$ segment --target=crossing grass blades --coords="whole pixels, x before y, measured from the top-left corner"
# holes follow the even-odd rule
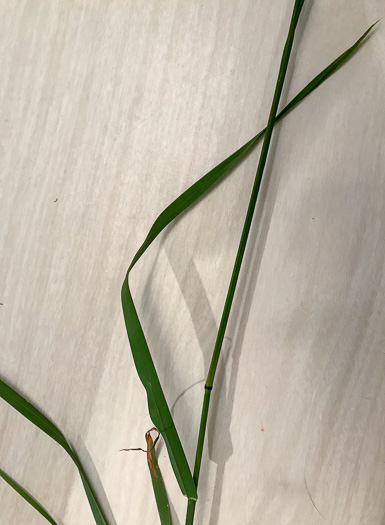
[[[154,425],[164,439],[171,464],[182,494],[187,497],[186,525],[193,525],[198,498],[198,485],[211,396],[214,391],[214,380],[234,296],[263,176],[274,126],[333,74],[351,57],[373,28],[375,23],[365,31],[356,42],[324,69],[278,113],[278,108],[297,27],[305,0],[296,0],[294,5],[266,127],[245,144],[197,181],[179,196],[157,217],[144,241],[136,253],[128,268],[121,290],[122,307],[128,337],[137,373],[147,393],[149,413]],[[193,472],[190,467],[159,380],[129,286],[130,272],[158,236],[172,221],[206,195],[210,189],[229,174],[260,141],[263,141],[253,186],[220,323],[204,388],[202,409]],[[58,443],[77,467],[96,525],[110,525],[106,512],[101,503],[82,463],[74,448],[58,427],[24,396],[4,380],[0,379],[0,396],[23,416]],[[172,521],[165,484],[159,468],[151,432],[147,432],[145,437],[146,443],[146,456],[161,525],[171,525]],[[57,521],[50,514],[38,501],[7,473],[0,469],[0,477],[29,503],[51,524],[57,525]]]

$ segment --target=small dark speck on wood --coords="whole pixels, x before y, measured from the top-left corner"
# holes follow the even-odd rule
[[[58,200],[58,198],[57,198],[52,202],[56,203]]]

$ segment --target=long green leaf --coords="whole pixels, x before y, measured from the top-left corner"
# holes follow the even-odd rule
[[[13,479],[9,476],[0,468],[0,476],[20,495],[33,507],[50,523],[53,525],[58,525],[54,519],[42,506],[35,498],[31,495],[19,484]]]
[[[122,304],[126,326],[136,368],[140,378],[147,392],[149,410],[150,416],[154,424],[159,430],[164,438],[172,466],[182,493],[190,499],[197,499],[197,493],[190,469],[168,406],[155,369],[137,313],[126,278],[122,288]]]
[[[262,139],[266,129],[265,128],[214,168],[194,183],[161,212],[151,227],[147,236],[135,255],[128,269],[128,274],[136,263],[156,238],[172,221],[203,196],[217,183],[227,176],[231,171]],[[368,28],[352,46],[339,56],[328,66],[324,69],[295,96],[284,108],[277,116],[275,120],[276,124],[290,112],[304,99],[330,77],[347,61],[378,22],[378,20]]]
[[[150,431],[146,433],[147,453],[147,461],[151,477],[152,484],[157,506],[160,519],[161,525],[172,525],[170,509],[168,498],[163,478],[158,463],[155,450],[155,444],[151,437],[151,433]]]
[[[58,427],[53,423],[32,404],[5,382],[0,379],[0,397],[2,398],[21,414],[59,444],[68,454],[74,462],[78,469],[95,521],[97,525],[108,525],[108,521],[104,513],[93,488],[88,478],[80,460],[77,454]]]
[[[181,490],[188,498],[193,500],[197,499],[196,487],[182,446],[161,386],[141,324],[134,304],[129,285],[129,275],[136,263],[164,228],[211,189],[217,183],[227,175],[257,144],[265,134],[265,128],[235,152],[191,186],[171,203],[157,218],[151,228],[146,238],[136,253],[128,269],[122,286],[121,295],[124,319],[134,361],[139,377],[146,389],[150,416],[154,424],[160,431],[165,441],[172,466]],[[279,121],[307,96],[335,72],[354,52],[375,25],[374,23],[355,43],[335,60],[318,75],[277,115],[275,122]]]

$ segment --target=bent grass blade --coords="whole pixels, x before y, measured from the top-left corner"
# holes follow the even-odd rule
[[[95,521],[97,525],[110,525],[99,502],[96,494],[89,480],[82,464],[77,454],[58,427],[53,423],[31,403],[4,381],[0,379],[0,397],[26,418],[59,444],[67,453],[71,458],[78,469]]]
[[[158,217],[151,228],[145,240],[135,255],[128,269],[122,288],[122,302],[127,331],[137,371],[147,391],[150,416],[164,437],[174,471],[182,491],[192,502],[197,498],[196,487],[158,378],[131,295],[128,282],[129,273],[140,258],[165,227],[207,193],[214,185],[227,176],[230,172],[258,143],[266,131],[266,127],[235,152],[191,186],[169,205]],[[99,525],[109,525],[105,515],[78,456],[60,430],[33,405],[0,378],[0,396],[22,415],[62,446],[78,468],[95,521]],[[309,83],[274,119],[274,123],[278,122],[349,59],[376,24],[378,21],[366,30],[360,38]],[[149,452],[148,459],[158,509],[162,509],[162,525],[170,523],[168,500],[161,474],[155,477],[158,467],[150,436],[147,443]],[[0,476],[51,523],[58,525],[44,508],[13,479],[0,469]],[[300,0],[296,5],[294,16],[298,18],[304,1]]]
[[[0,476],[26,501],[33,507],[52,525],[58,525],[54,519],[34,497],[30,494],[19,484],[12,478],[8,475],[0,468]]]
[[[171,203],[157,218],[153,224],[146,238],[136,253],[128,269],[122,286],[121,295],[124,319],[134,361],[139,377],[146,390],[150,416],[154,424],[160,431],[165,441],[172,466],[181,490],[190,500],[197,500],[196,486],[159,380],[143,330],[134,304],[129,285],[129,275],[136,263],[166,226],[208,192],[211,188],[228,174],[258,143],[262,138],[267,128],[265,128],[235,152],[197,181]],[[285,116],[306,97],[326,80],[351,56],[375,25],[374,23],[356,42],[320,73],[303,89],[292,100],[275,118],[275,124]],[[299,16],[299,7],[294,16]]]
[[[138,260],[166,226],[208,192],[211,188],[228,174],[261,140],[266,130],[264,129],[235,152],[191,186],[168,206],[157,218],[143,243],[135,255],[128,270],[122,289],[122,301],[125,314],[127,330],[130,339],[137,339],[132,348],[135,362],[142,370],[141,380],[147,384],[147,392],[149,399],[150,415],[164,437],[173,467],[183,493],[192,499],[196,499],[196,487],[192,479],[190,470],[159,382],[152,386],[151,381],[157,376],[152,360],[135,308],[128,285],[128,275]],[[63,447],[78,468],[95,520],[98,525],[109,525],[78,456],[59,429],[33,405],[0,379],[0,396],[29,420]],[[357,41],[319,74],[276,116],[275,123],[280,120],[347,61],[376,24],[372,24]],[[144,358],[137,356],[143,351]],[[4,480],[7,475],[1,470]],[[129,322],[133,318],[133,324]],[[14,487],[18,486],[14,481]]]

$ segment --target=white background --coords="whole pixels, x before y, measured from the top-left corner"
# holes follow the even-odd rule
[[[49,0],[1,1],[0,20],[0,254],[0,375],[41,408],[74,444],[97,487],[113,525],[159,523],[144,453],[118,451],[122,448],[144,446],[144,432],[151,427],[144,391],[135,371],[125,331],[120,302],[120,288],[127,266],[156,217],[178,194],[258,132],[266,122],[294,0],[192,0]],[[385,525],[385,272],[385,104],[385,27],[382,21],[355,56],[283,121],[274,132],[264,183],[215,387],[199,492],[196,525],[321,525]],[[177,428],[192,464],[203,391],[201,382],[207,370],[258,159],[259,148],[215,190],[162,235],[132,273],[133,289],[150,347],[170,406],[190,386],[174,407]],[[0,405],[0,465],[42,502],[62,525],[89,525],[94,522],[75,466],[59,447],[1,400]],[[385,13],[383,0],[308,0],[299,26],[282,103],[288,100]],[[0,479],[1,525],[39,525],[46,521]],[[161,443],[158,456],[178,524],[184,522],[185,498],[181,496]]]

